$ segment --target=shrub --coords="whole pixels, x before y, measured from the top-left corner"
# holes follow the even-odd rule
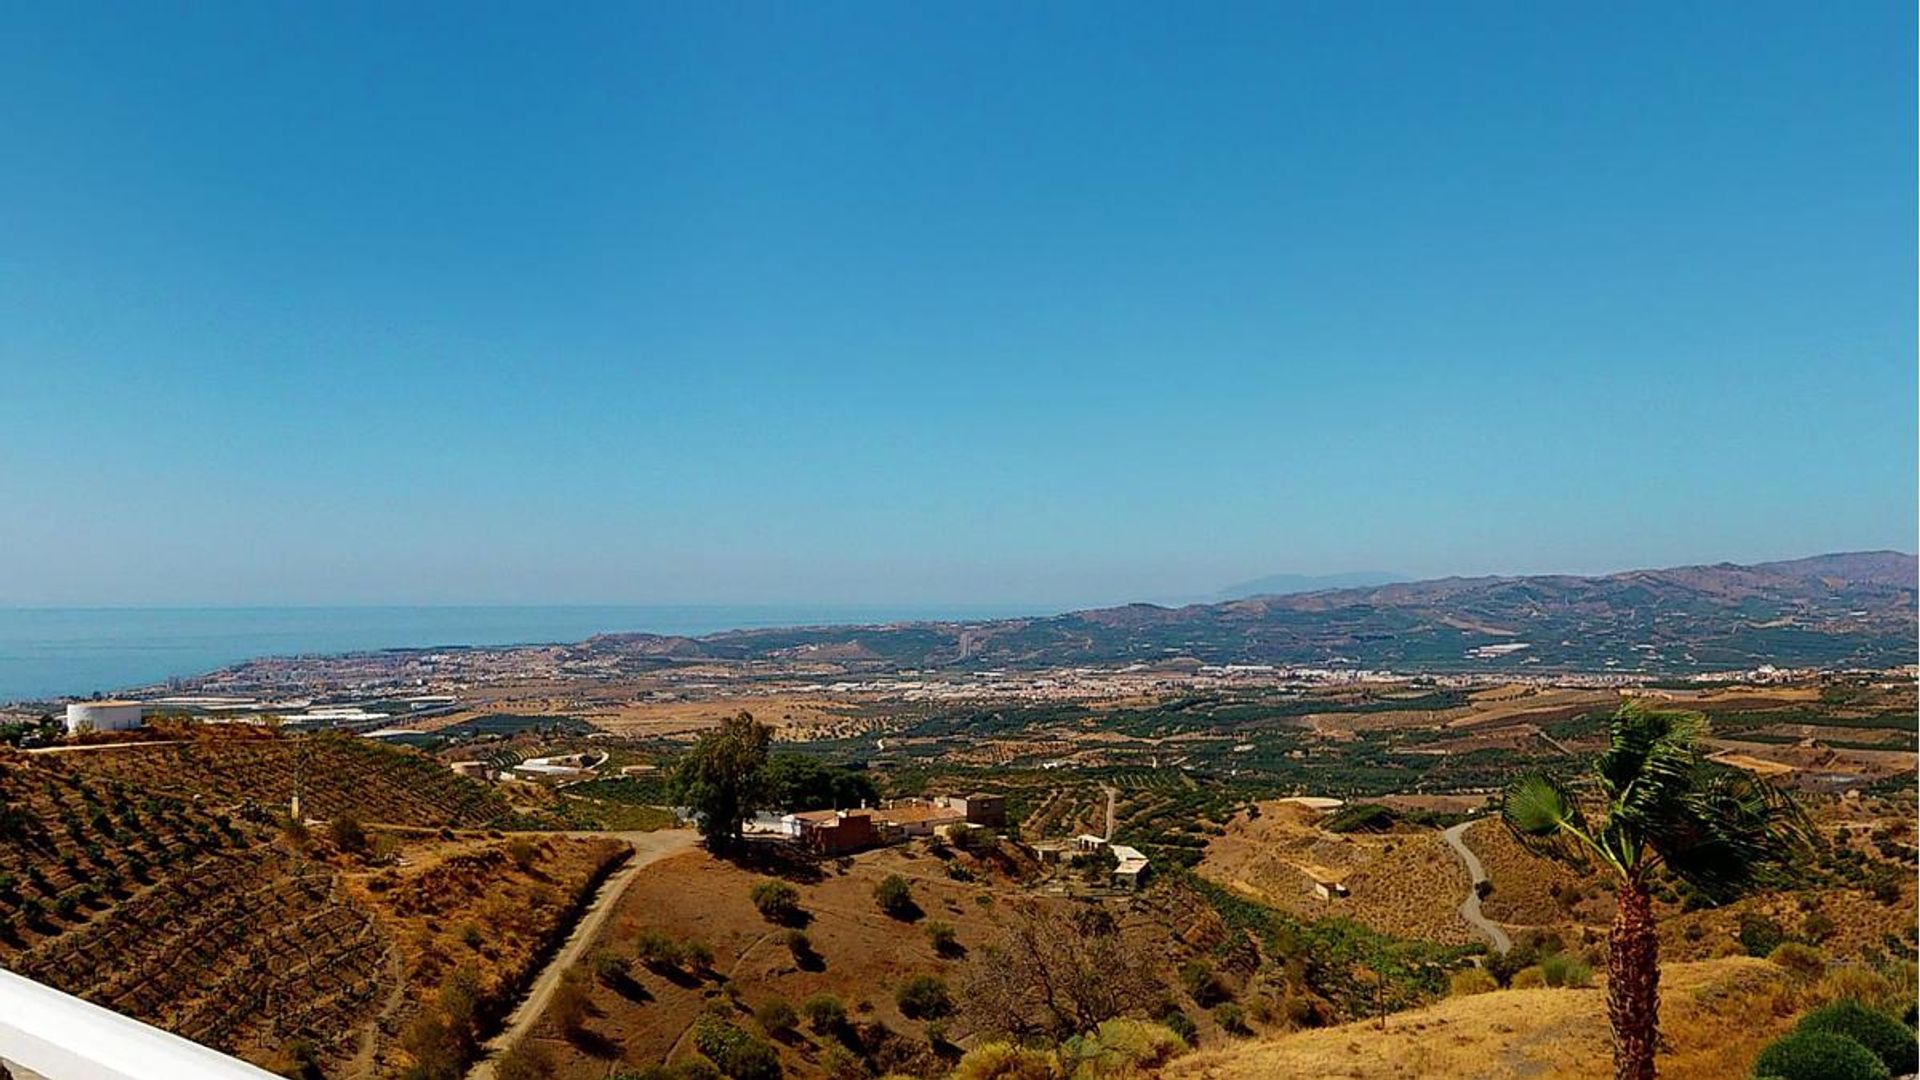
[[[714,953],[712,947],[702,939],[687,939],[679,944],[683,963],[696,971],[710,968],[714,960]]]
[[[1778,923],[1768,917],[1747,912],[1740,917],[1738,941],[1749,957],[1766,957],[1784,941],[1784,933]]]
[[[1785,942],[1773,950],[1768,957],[1769,961],[1786,970],[1797,981],[1812,982],[1825,973],[1826,965],[1825,957],[1819,950],[1807,945],[1795,942]]]
[[[514,1045],[501,1056],[496,1066],[494,1075],[500,1080],[541,1080],[552,1075],[555,1065],[551,1052],[545,1047],[536,1043],[522,1042]]]
[[[536,843],[528,838],[520,837],[509,842],[506,847],[506,853],[515,866],[522,871],[529,870],[537,860],[539,849]]]
[[[802,1004],[801,1009],[811,1027],[818,1032],[824,1032],[844,1024],[847,1017],[846,1009],[840,999],[829,993],[820,993],[810,997]]]
[[[1196,1042],[1198,1037],[1198,1028],[1194,1021],[1185,1012],[1175,1008],[1168,1011],[1160,1017],[1160,1022],[1190,1046]]]
[[[342,814],[332,819],[328,827],[329,838],[339,850],[353,854],[358,854],[366,851],[368,844],[367,836],[360,822],[350,814]]]
[[[845,1047],[837,1043],[830,1043],[821,1050],[818,1061],[819,1071],[829,1080],[865,1080],[869,1075],[865,1062]]]
[[[783,998],[775,997],[767,1000],[754,1010],[755,1021],[770,1035],[781,1035],[789,1032],[795,1027],[798,1018],[794,1007]]]
[[[1242,1009],[1236,1004],[1229,1002],[1221,1005],[1214,1009],[1212,1015],[1222,1029],[1232,1034],[1239,1035],[1249,1033]]]
[[[1754,1075],[1772,1080],[1888,1080],[1890,1074],[1886,1066],[1872,1052],[1850,1038],[1828,1032],[1795,1030],[1762,1050],[1754,1065]]]
[[[1543,959],[1540,966],[1546,986],[1558,988],[1583,988],[1591,985],[1592,975],[1590,966],[1567,954],[1557,953]]]
[[[1203,1007],[1209,1007],[1226,999],[1226,990],[1209,963],[1201,959],[1192,959],[1183,964],[1179,971],[1182,984],[1194,1001]]]
[[[1525,989],[1542,988],[1547,985],[1545,974],[1541,966],[1535,965],[1520,970],[1514,973],[1509,983],[1511,989]]]
[[[912,1019],[935,1019],[946,1015],[952,1011],[952,1001],[946,983],[937,976],[923,974],[911,978],[899,988],[896,994],[896,1002],[903,1014]]]
[[[1469,967],[1453,973],[1449,980],[1449,996],[1459,997],[1488,992],[1499,989],[1498,981],[1485,970],[1477,967]]]
[[[890,874],[875,887],[874,894],[877,905],[885,913],[896,918],[910,918],[917,910],[909,884],[905,878],[898,874]]]
[[[584,1029],[590,998],[585,979],[576,971],[569,971],[560,981],[554,992],[549,1009],[562,1031],[569,1036],[576,1036]]]
[[[768,879],[755,884],[750,893],[752,901],[764,918],[777,924],[788,924],[798,919],[801,913],[798,891],[789,883],[775,879]]]
[[[669,935],[661,931],[651,929],[641,931],[636,939],[636,953],[642,963],[652,966],[678,966],[683,960],[679,943]]]
[[[1826,1004],[1843,1000],[1853,1000],[1872,1005],[1886,1005],[1898,1000],[1898,992],[1890,980],[1871,969],[1850,965],[1832,968],[1809,990],[1809,998],[1813,1004]]]
[[[1832,919],[1822,912],[1816,911],[1806,916],[1802,924],[1802,934],[1809,942],[1817,944],[1831,936],[1836,928]]]
[[[1804,1017],[1796,1026],[1797,1031],[1829,1032],[1849,1038],[1868,1049],[1895,1075],[1905,1075],[1914,1072],[1920,1060],[1920,1042],[1913,1031],[1891,1016],[1853,1000],[1842,1000],[1815,1010]]]
[[[941,921],[935,921],[927,925],[926,932],[930,942],[937,954],[950,957],[959,951],[955,928],[949,924]]]
[[[1071,1038],[1061,1051],[1062,1061],[1071,1063],[1071,1072],[1077,1077],[1129,1077],[1156,1070],[1189,1049],[1187,1042],[1171,1029],[1163,1025],[1135,1019],[1114,1019],[1101,1022],[1093,1033]]]
[[[699,1017],[694,1026],[694,1043],[699,1052],[712,1061],[721,1073],[736,1080],[778,1080],[782,1074],[777,1052],[768,1042],[715,1015],[710,1014]]]
[[[590,958],[590,965],[596,978],[604,985],[616,986],[622,983],[629,975],[629,960],[609,950],[601,949]]]
[[[809,935],[805,931],[797,929],[791,929],[784,936],[784,942],[796,961],[804,964],[815,957]]]
[[[1043,1050],[1018,1046],[1004,1042],[986,1043],[968,1051],[954,1067],[950,1080],[1057,1080],[1061,1072],[1054,1056]]]

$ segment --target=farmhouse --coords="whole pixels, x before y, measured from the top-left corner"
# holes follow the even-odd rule
[[[1002,828],[1007,824],[1006,801],[1004,796],[979,793],[967,795],[936,797],[935,803],[961,812],[967,824],[993,828]]]
[[[880,836],[872,813],[864,810],[819,810],[789,814],[782,820],[790,823],[800,843],[817,854],[828,855],[846,854],[874,846],[879,842]]]
[[[1113,884],[1117,887],[1130,890],[1138,889],[1145,879],[1148,869],[1148,858],[1142,853],[1128,845],[1111,845],[1111,850],[1118,861],[1112,873]]]

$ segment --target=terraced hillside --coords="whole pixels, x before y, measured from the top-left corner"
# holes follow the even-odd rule
[[[566,931],[595,884],[631,851],[623,840],[452,831],[450,823],[483,818],[494,806],[416,767],[410,756],[322,739],[314,759],[353,767],[363,802],[343,782],[319,785],[321,811],[381,813],[439,830],[291,828],[251,794],[272,787],[283,765],[271,742],[94,750],[68,754],[0,753],[0,966],[267,1067],[315,1076],[396,1076],[421,1059],[454,1057],[490,1028]],[[206,764],[211,781],[198,793],[170,771],[149,768],[165,752],[167,760]],[[459,998],[457,1028],[444,1016],[450,996]]]
[[[344,902],[329,868],[274,846],[271,830],[241,818],[81,769],[58,757],[12,754],[0,759],[0,962],[23,974],[222,1049],[263,1057],[303,1039],[324,1045],[367,1015],[388,941],[368,913]]]
[[[298,788],[306,816],[328,819],[348,813],[366,822],[424,827],[485,825],[509,813],[508,803],[486,784],[454,774],[425,754],[349,737],[324,734],[304,737],[212,737],[66,754],[73,767],[94,776],[117,779],[146,789],[233,807],[251,804],[283,813]]]

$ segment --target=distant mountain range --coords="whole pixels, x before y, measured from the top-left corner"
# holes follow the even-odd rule
[[[940,667],[988,668],[1188,660],[1212,664],[1329,665],[1408,671],[1489,671],[1682,673],[1758,667],[1886,667],[1916,663],[1916,557],[1895,551],[1834,554],[1748,566],[1721,564],[1587,576],[1459,577],[1244,598],[1178,607],[1137,604],[1051,616],[983,621],[743,630],[695,638],[637,634],[598,636],[575,648],[603,658],[625,662],[667,662],[703,659],[821,661],[856,670]]]
[[[1272,575],[1231,586],[1220,591],[1213,599],[1221,601],[1235,600],[1264,595],[1286,595],[1329,590],[1368,587],[1404,582],[1410,579],[1407,575],[1378,571],[1357,571],[1345,573],[1322,575],[1282,574]]]

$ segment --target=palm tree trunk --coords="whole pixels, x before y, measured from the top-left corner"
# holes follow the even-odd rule
[[[1608,1008],[1614,1043],[1616,1080],[1655,1080],[1655,1051],[1658,1035],[1658,948],[1649,892],[1643,883],[1627,882],[1617,891],[1617,913],[1610,932],[1608,958]]]

